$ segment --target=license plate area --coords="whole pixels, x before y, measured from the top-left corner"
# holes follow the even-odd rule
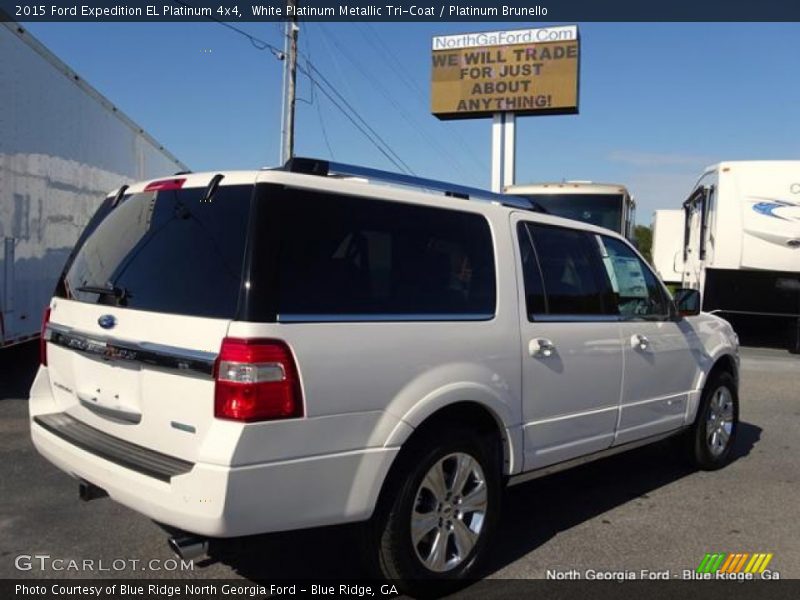
[[[136,363],[127,363],[110,359],[84,355],[74,357],[74,387],[79,404],[101,416],[113,417],[116,411],[123,422],[139,422],[141,418],[141,369]]]

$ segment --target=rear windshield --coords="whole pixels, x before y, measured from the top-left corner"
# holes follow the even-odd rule
[[[479,214],[393,202],[288,189],[269,185],[259,205],[261,227],[253,251],[252,287],[248,315],[255,320],[301,321],[360,320],[477,320],[493,318],[495,310],[495,274],[492,238],[488,222]],[[272,315],[264,314],[268,307],[272,307]]]
[[[621,232],[623,203],[624,198],[623,194],[555,194],[537,194],[532,196],[548,213],[558,216],[581,221],[612,230],[617,232]]]
[[[150,311],[210,317],[233,318],[236,314],[241,285],[248,218],[253,186],[220,186],[210,201],[204,201],[205,187],[126,195],[117,206],[111,208],[109,199],[101,207],[70,261],[56,292],[60,296],[88,303],[106,304]]]

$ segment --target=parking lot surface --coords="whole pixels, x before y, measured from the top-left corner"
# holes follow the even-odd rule
[[[800,475],[800,358],[780,350],[747,348],[742,351],[741,392],[741,425],[733,464],[721,471],[710,473],[689,470],[673,456],[669,442],[629,452],[510,489],[486,574],[489,578],[545,578],[549,571],[671,571],[694,570],[707,552],[773,552],[771,567],[783,578],[800,578],[800,524],[798,502]],[[219,552],[213,564],[191,570],[174,570],[164,530],[144,517],[105,498],[87,503],[79,501],[77,483],[38,456],[29,440],[26,394],[36,368],[37,346],[27,345],[0,353],[0,569],[0,578],[84,577],[209,578],[357,578],[364,575],[354,557],[358,555],[358,538],[351,526],[260,536]],[[51,559],[64,559],[61,570],[54,570]],[[49,555],[50,559],[28,560],[19,556]],[[65,568],[71,559],[84,566],[78,569]]]

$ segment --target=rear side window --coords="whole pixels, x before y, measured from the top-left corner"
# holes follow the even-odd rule
[[[279,239],[272,247],[277,257],[276,276],[273,280],[277,288],[277,317],[281,321],[346,320],[471,320],[492,318],[495,308],[495,276],[491,234],[488,223],[482,216],[465,212],[354,197],[274,188],[268,196],[270,228]]]
[[[535,314],[542,314],[544,308],[547,315],[579,316],[616,315],[617,311],[610,286],[601,261],[597,242],[592,235],[579,230],[529,223],[525,225],[531,239],[525,240],[520,230],[520,245],[532,243],[534,261],[529,259],[527,265],[523,264],[529,317],[533,319]]]
[[[249,209],[253,186],[220,186],[209,202],[203,202],[205,187],[126,195],[114,209],[103,204],[104,216],[84,240],[70,262],[57,290],[58,295],[89,303],[106,304],[150,311],[209,317],[232,318],[236,315],[242,275]]]

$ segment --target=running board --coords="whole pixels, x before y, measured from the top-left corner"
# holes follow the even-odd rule
[[[604,450],[530,471],[511,476],[508,483],[509,487],[513,486],[589,463],[648,445],[678,435],[686,430],[688,425],[666,433],[652,436],[617,446],[613,446]]]

